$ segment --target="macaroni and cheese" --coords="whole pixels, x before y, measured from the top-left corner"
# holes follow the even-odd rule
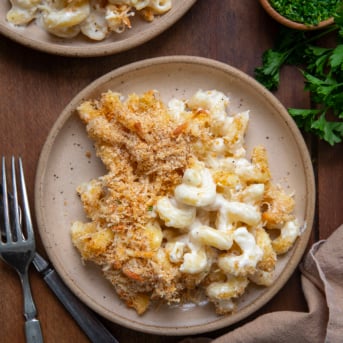
[[[169,11],[172,6],[172,0],[10,0],[12,6],[8,12],[6,17],[8,22],[17,25],[27,25],[35,20],[37,24],[50,33],[56,36],[64,38],[71,38],[81,33],[92,40],[99,41],[104,40],[110,33],[121,33],[131,26],[131,18],[137,13],[145,20],[149,22],[153,21],[156,15],[161,15]]]
[[[84,260],[92,261],[101,266],[104,275],[113,285],[119,297],[141,314],[147,310],[151,302],[157,300],[172,304],[181,304],[188,301],[195,301],[200,291],[213,303],[218,314],[226,314],[235,310],[236,301],[246,290],[250,283],[266,286],[272,285],[278,255],[286,253],[294,244],[300,233],[300,226],[293,213],[295,200],[279,186],[272,182],[266,150],[263,146],[255,146],[249,158],[243,142],[250,116],[249,110],[239,113],[229,113],[230,99],[218,90],[199,90],[188,100],[173,99],[166,105],[159,99],[159,92],[150,90],[142,95],[132,94],[125,99],[121,94],[110,91],[103,93],[100,99],[85,101],[78,108],[79,116],[86,125],[87,133],[94,141],[97,154],[105,165],[108,171],[106,175],[82,184],[77,189],[90,222],[85,223],[78,221],[74,222],[71,229],[72,241]]]

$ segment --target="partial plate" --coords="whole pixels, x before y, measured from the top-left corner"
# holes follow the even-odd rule
[[[113,34],[103,41],[99,42],[91,41],[80,35],[71,39],[67,39],[59,38],[50,34],[38,26],[34,22],[25,27],[17,27],[10,24],[6,21],[6,15],[11,6],[9,0],[2,0],[0,3],[0,33],[17,42],[30,48],[46,52],[51,54],[78,57],[86,57],[103,56],[122,52],[142,44],[152,39],[167,29],[179,20],[190,8],[197,0],[191,0],[173,1],[172,9],[167,13],[161,16],[156,17],[154,21],[150,23],[144,21],[137,16],[132,19],[132,28],[120,34]]]
[[[97,313],[112,321],[132,329],[150,333],[168,335],[180,335],[200,333],[225,327],[241,320],[251,314],[269,301],[287,281],[297,266],[307,245],[313,222],[315,192],[312,166],[307,148],[299,131],[285,109],[275,97],[253,79],[240,71],[220,62],[193,56],[173,56],[156,58],[134,63],[115,70],[96,80],[78,94],[67,106],[53,127],[42,150],[36,175],[35,196],[37,220],[42,241],[53,264],[70,289]],[[102,175],[104,171],[102,164],[95,155],[92,142],[87,136],[85,128],[75,113],[76,106],[86,99],[98,97],[109,89],[127,95],[132,92],[141,93],[152,88],[159,91],[163,100],[168,101],[171,97],[188,98],[199,89],[217,89],[227,94],[231,100],[231,111],[242,111],[250,108],[251,117],[246,140],[249,155],[253,146],[261,144],[267,147],[271,171],[275,182],[282,184],[290,192],[295,191],[295,214],[305,225],[304,232],[291,251],[279,259],[277,270],[278,277],[275,283],[269,288],[251,286],[239,302],[238,311],[231,315],[217,316],[212,305],[175,307],[160,306],[149,310],[145,315],[138,316],[133,309],[128,309],[117,297],[111,285],[103,277],[99,269],[91,264],[83,264],[78,253],[72,244],[70,236],[70,224],[76,220],[86,220],[82,206],[75,190],[80,183]]]

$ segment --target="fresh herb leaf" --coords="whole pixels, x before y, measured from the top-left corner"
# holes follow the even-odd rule
[[[328,60],[332,49],[325,48],[312,45],[311,45],[306,48],[305,54],[307,57],[307,64],[308,62],[307,70],[314,73],[318,75],[325,75],[325,70],[327,66]]]
[[[287,55],[281,52],[274,51],[270,49],[265,52],[263,56],[263,63],[264,67],[256,68],[255,71],[255,78],[269,89],[276,89],[279,84],[280,78],[280,74],[279,74],[281,66],[283,65],[287,57]]]
[[[343,127],[343,123],[335,122],[331,122],[326,120],[325,113],[321,113],[323,114],[316,120],[312,122],[312,124],[311,128],[316,132],[318,136],[326,141],[331,145],[333,145],[336,143],[340,143],[342,140]]]
[[[335,14],[333,15],[335,23],[338,27],[339,30],[338,33],[340,37],[343,37],[343,4],[339,6]]]
[[[342,142],[343,132],[343,122],[335,122],[327,121],[325,112],[321,112],[321,110],[312,109],[298,109],[290,108],[289,112],[296,121],[298,126],[303,129],[307,132],[311,132],[316,134],[320,138],[326,141],[331,145]]]
[[[329,58],[330,65],[332,69],[340,68],[342,71],[343,69],[343,44],[340,44],[333,50],[331,55]]]
[[[295,120],[296,121],[299,128],[303,128],[306,132],[310,132],[311,130],[312,124],[315,120],[316,116],[321,113],[321,111],[316,109],[301,109],[289,108],[288,110],[289,112]]]
[[[297,46],[301,47],[305,39],[303,32],[289,29],[282,26],[276,41],[276,45],[274,49],[269,49],[264,52],[262,58],[262,66],[255,69],[255,78],[267,88],[270,90],[276,90],[279,84],[280,78],[280,69],[285,64],[291,64],[291,59],[297,59],[301,58],[298,51],[296,51]]]

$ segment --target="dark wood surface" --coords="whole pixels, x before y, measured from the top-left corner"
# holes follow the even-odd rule
[[[29,195],[33,209],[34,178],[40,152],[50,129],[62,110],[77,93],[96,78],[120,66],[146,58],[169,55],[195,55],[215,59],[231,65],[253,76],[254,69],[261,64],[261,56],[264,50],[272,46],[279,26],[263,11],[257,0],[233,0],[215,1],[198,0],[188,13],[173,26],[156,38],[141,46],[113,56],[90,58],[71,58],[50,55],[26,48],[0,35],[0,155],[20,155],[24,158]],[[343,157],[342,144],[332,147],[306,134],[305,138],[312,157],[316,178],[317,193],[316,216],[310,243],[327,238],[343,221],[342,195],[343,187]],[[30,277],[34,297],[36,301],[45,341],[50,343],[77,342],[88,342],[87,338],[35,271],[31,268]],[[21,289],[17,275],[4,263],[0,262],[0,341],[4,343],[24,342]],[[216,337],[264,313],[282,310],[306,310],[306,304],[301,291],[299,273],[297,270],[280,292],[258,312],[237,325],[207,334],[210,337]],[[309,107],[309,96],[303,90],[303,83],[298,71],[290,67],[284,69],[281,76],[281,87],[275,94],[286,107]],[[101,319],[121,343],[132,342],[146,343],[177,342],[183,338],[149,335],[133,331]],[[44,250],[38,236],[38,249],[44,256]]]

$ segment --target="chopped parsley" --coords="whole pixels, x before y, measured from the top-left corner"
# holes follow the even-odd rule
[[[272,7],[280,14],[290,20],[307,25],[318,25],[322,21],[327,19],[333,16],[339,3],[341,3],[341,0],[269,0]]]

